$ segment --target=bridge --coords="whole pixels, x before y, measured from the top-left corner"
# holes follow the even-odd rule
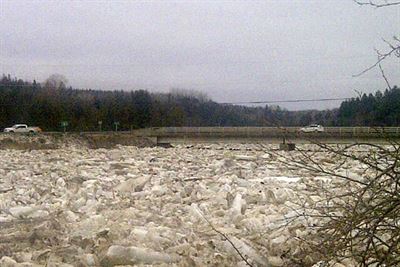
[[[299,127],[157,127],[135,130],[133,131],[134,135],[152,138],[159,143],[174,143],[197,142],[260,142],[281,143],[284,139],[289,142],[302,143],[318,142],[331,143],[377,142],[384,142],[390,140],[400,141],[400,127],[325,127],[324,132],[315,132],[307,133],[301,132]]]
[[[81,132],[43,132],[42,135],[62,135],[67,134],[78,135],[106,143],[111,140],[118,143],[124,144],[133,141],[135,137],[144,137],[150,139],[155,143],[161,144],[170,143],[273,143],[291,142],[300,144],[317,142],[326,143],[353,143],[360,142],[385,143],[393,141],[400,144],[400,127],[325,127],[323,132],[315,132],[307,133],[301,132],[299,127],[155,127],[126,131],[103,131]],[[10,135],[10,133],[0,133],[3,135]]]

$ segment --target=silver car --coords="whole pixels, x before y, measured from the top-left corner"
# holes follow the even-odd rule
[[[4,129],[4,132],[13,133],[37,133],[43,131],[38,127],[29,127],[25,124],[16,124],[11,127],[7,128]]]
[[[304,133],[313,132],[324,132],[324,127],[320,125],[316,124],[313,124],[309,125],[305,127],[300,128],[300,132],[306,132]]]

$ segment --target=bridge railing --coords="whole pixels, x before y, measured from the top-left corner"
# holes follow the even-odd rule
[[[161,127],[159,128],[153,128],[138,130],[142,133],[151,136],[171,136],[182,137],[186,136],[191,137],[230,137],[228,136],[237,137],[281,137],[285,136],[292,137],[310,137],[314,136],[325,137],[391,137],[400,137],[400,127],[325,127],[325,132],[309,133],[304,133],[300,131],[300,127]]]
[[[76,132],[76,134],[88,134],[92,135],[113,134],[130,134],[143,136],[174,137],[255,137],[298,137],[302,138],[313,137],[350,137],[348,138],[355,137],[396,137],[400,138],[400,127],[325,127],[324,132],[312,133],[304,133],[300,131],[300,127],[155,127],[151,128],[147,128],[130,131],[106,132],[107,131],[99,132]],[[62,134],[62,132],[45,132],[42,134]]]
[[[400,135],[400,127],[328,127],[324,130],[328,133],[335,134],[340,135],[338,136],[351,134],[355,136],[360,135]]]

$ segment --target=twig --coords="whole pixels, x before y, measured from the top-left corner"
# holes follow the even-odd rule
[[[355,75],[352,76],[354,77],[358,77],[369,71],[377,66],[385,59],[390,56],[394,53],[396,54],[397,52],[395,51],[400,50],[400,46],[398,46],[393,48],[387,53],[381,55],[377,61],[372,65],[366,69],[359,73]]]
[[[214,178],[209,177],[201,178],[195,177],[193,178],[189,178],[183,179],[183,182],[194,181],[209,180]]]
[[[380,63],[378,65],[380,69],[382,76],[385,81],[387,85],[389,90],[392,88],[390,85],[388,80],[386,76],[385,75],[384,71]]]
[[[212,229],[213,230],[220,235],[227,241],[229,242],[234,249],[238,254],[240,257],[247,265],[252,267],[253,266],[240,251],[229,238],[228,236],[219,230],[214,227],[211,223],[204,215],[200,213],[201,215],[204,219],[210,226]]]
[[[362,1],[354,0],[354,2],[361,6],[366,5],[372,6],[376,8],[379,8],[391,6],[400,5],[400,3],[399,1],[391,2],[387,2],[380,4],[377,3],[371,0],[367,2],[366,1]]]

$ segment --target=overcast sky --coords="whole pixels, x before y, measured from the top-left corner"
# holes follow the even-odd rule
[[[377,61],[374,48],[387,51],[382,38],[389,40],[400,32],[400,7],[382,8],[360,7],[351,0],[235,1],[91,1],[0,0],[0,72],[24,79],[42,81],[55,72],[66,76],[71,86],[81,88],[134,90],[139,89],[165,92],[173,88],[184,88],[204,91],[217,102],[229,102],[292,99],[333,98],[355,96],[355,90],[369,93],[386,87],[378,68],[356,78],[351,77]],[[398,57],[386,61],[383,66],[392,84],[400,85],[400,63]],[[329,108],[337,106],[340,102],[279,104],[290,109]]]

